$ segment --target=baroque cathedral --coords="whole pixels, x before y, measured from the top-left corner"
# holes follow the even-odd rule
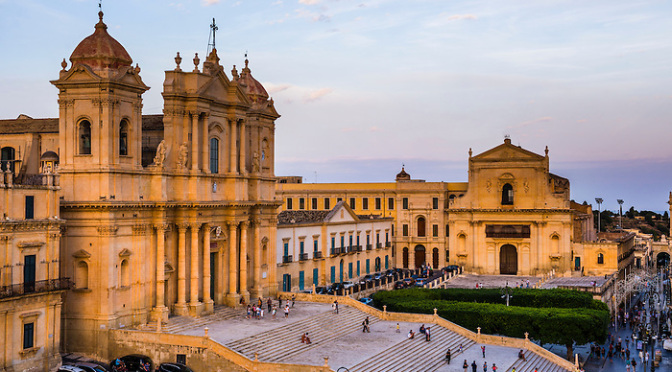
[[[61,278],[71,278],[71,289],[63,299],[63,350],[93,353],[104,341],[101,330],[167,320],[169,314],[198,316],[211,313],[215,304],[236,305],[242,300],[275,294],[276,231],[278,202],[274,198],[274,141],[275,121],[279,116],[265,88],[252,76],[247,59],[240,73],[235,66],[227,76],[214,47],[201,64],[198,54],[186,64],[178,53],[173,68],[165,72],[163,88],[164,107],[162,115],[142,115],[142,94],[150,88],[143,83],[139,67],[122,45],[109,34],[101,12],[93,33],[79,43],[52,84],[58,88],[59,118],[37,120],[23,114],[15,120],[0,120],[0,139],[4,180],[0,186],[15,190],[44,185],[45,175],[49,175],[50,187],[61,196],[56,202],[38,198],[29,202],[39,216],[56,223],[47,224],[56,245]],[[3,284],[25,280],[11,262],[3,267]],[[17,238],[7,245],[18,262],[24,253]],[[44,277],[39,261],[35,268],[38,278]],[[13,233],[2,229],[3,237]]]

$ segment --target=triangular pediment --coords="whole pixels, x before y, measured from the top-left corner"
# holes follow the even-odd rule
[[[87,65],[77,64],[70,69],[67,74],[61,77],[57,82],[75,82],[92,81],[90,80],[99,81],[103,79],[93,72]]]
[[[544,159],[544,156],[532,152],[507,142],[484,152],[471,158],[472,161],[539,161]]]
[[[119,253],[120,258],[121,257],[128,257],[132,255],[132,252],[129,250],[125,248]]]
[[[226,103],[239,103],[245,105],[251,105],[251,102],[240,86],[230,81],[222,71],[221,71],[216,74],[197,91],[196,95],[210,98],[217,102]]]
[[[91,256],[91,254],[85,250],[83,249],[81,249],[77,251],[71,255],[76,258],[84,258],[84,259],[92,257]]]
[[[325,222],[359,222],[359,218],[357,216],[352,210],[344,201],[340,201],[324,219]]]

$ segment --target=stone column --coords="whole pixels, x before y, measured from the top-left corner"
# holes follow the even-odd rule
[[[240,225],[241,230],[240,255],[240,293],[247,298],[249,297],[247,282],[248,275],[247,274],[247,229],[249,225],[247,222],[241,222]]]
[[[191,316],[199,316],[202,309],[202,305],[199,301],[198,291],[199,287],[199,245],[199,235],[200,223],[194,223],[190,225],[191,229],[191,242],[190,251],[191,255],[190,260],[190,295],[189,312]]]
[[[203,247],[203,302],[205,306],[204,311],[206,313],[211,313],[214,309],[214,305],[213,301],[210,296],[211,287],[210,256],[210,232],[211,226],[208,224],[204,224],[203,229],[204,232]]]
[[[246,148],[245,143],[246,139],[245,132],[246,128],[245,121],[241,120],[240,123],[240,160],[240,166],[239,164],[240,172],[241,174],[245,174],[247,173],[246,168]]]
[[[233,118],[230,122],[230,131],[229,162],[229,173],[236,173],[236,149],[237,127],[237,120]]]
[[[186,230],[189,224],[181,223],[177,225],[178,233],[178,266],[177,270],[178,282],[178,287],[177,302],[175,305],[175,315],[187,315],[186,298]]]
[[[229,233],[228,239],[229,259],[229,289],[227,297],[227,304],[230,306],[234,306],[238,305],[239,294],[237,292],[237,277],[238,271],[236,266],[237,260],[237,236],[236,231],[237,225],[234,221],[228,223]]]
[[[167,225],[162,224],[156,226],[157,235],[156,239],[156,303],[151,315],[151,320],[155,321],[160,320],[163,322],[167,322],[168,318],[168,310],[165,304],[165,233],[167,229]]]
[[[191,169],[196,172],[199,168],[199,161],[200,141],[198,124],[199,120],[199,112],[191,112],[192,118],[192,144]]]
[[[253,236],[253,278],[254,281],[253,286],[253,295],[256,297],[260,297],[264,294],[262,293],[261,278],[261,251],[262,251],[260,243],[260,219],[256,217],[253,221],[254,225]]]

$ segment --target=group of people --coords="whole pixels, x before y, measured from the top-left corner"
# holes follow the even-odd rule
[[[478,365],[475,360],[474,360],[471,365],[472,369],[472,372],[477,372],[478,366]],[[468,372],[469,365],[466,359],[464,359],[463,366],[464,372]],[[488,366],[487,361],[484,361],[483,366],[482,365],[483,372],[488,372]],[[497,372],[498,367],[497,367],[495,363],[493,363],[491,367],[492,371],[493,372]],[[513,372],[515,372],[515,368],[514,367]],[[449,364],[450,360],[448,360]]]
[[[263,300],[260,296],[255,304],[247,304],[246,319],[260,319],[264,318],[264,312],[272,314],[272,319],[275,319],[278,308],[282,308],[283,301],[280,297],[277,307],[271,298],[268,298],[266,302],[266,312],[264,309],[263,304]],[[295,296],[292,296],[291,300],[288,299],[283,309],[285,318],[288,318],[290,310],[290,307],[294,307],[295,300]],[[240,304],[244,306],[246,301],[241,297]]]

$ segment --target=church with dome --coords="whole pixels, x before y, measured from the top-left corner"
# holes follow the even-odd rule
[[[242,69],[225,72],[214,47],[202,61],[197,53],[187,64],[178,53],[165,73],[163,114],[143,115],[142,94],[147,91],[139,66],[122,45],[109,34],[101,12],[93,33],[81,41],[51,83],[58,88],[59,118],[34,119],[24,114],[13,120],[0,120],[0,146],[2,150],[2,190],[16,194],[13,210],[35,209],[31,215],[6,210],[0,226],[0,248],[14,253],[2,257],[2,285],[20,285],[28,280],[20,268],[26,255],[35,251],[38,263],[33,265],[32,280],[67,279],[70,291],[41,310],[24,312],[20,308],[12,311],[14,321],[0,323],[0,330],[14,340],[35,339],[30,355],[17,345],[3,365],[16,370],[28,370],[28,359],[47,360],[63,350],[93,354],[106,342],[104,330],[167,320],[170,315],[202,316],[213,312],[214,305],[230,305],[275,294],[275,238],[279,202],[275,202],[274,153],[275,120],[280,116],[266,90],[252,75],[247,58]],[[18,227],[38,220],[42,223],[33,229],[34,236],[46,235],[45,240],[16,237]],[[37,319],[30,329],[18,325],[27,317]],[[62,329],[54,332],[59,323],[54,308],[62,313]],[[23,198],[31,189],[46,193]],[[37,345],[49,338],[50,345]]]

